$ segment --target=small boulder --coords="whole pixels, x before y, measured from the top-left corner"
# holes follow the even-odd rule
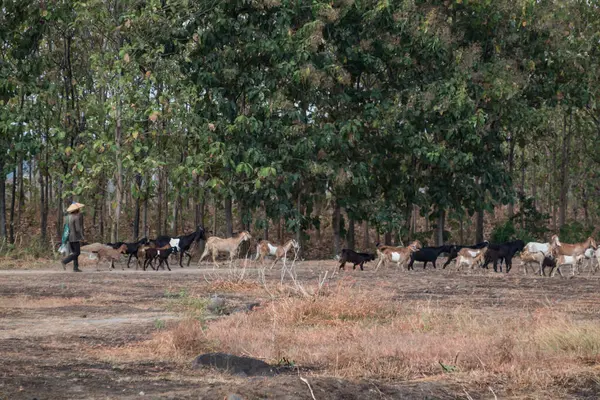
[[[209,311],[215,314],[222,314],[225,309],[226,301],[225,299],[217,296],[212,296],[214,297],[211,297],[206,307],[208,311]]]
[[[274,376],[276,373],[276,368],[261,360],[248,357],[242,357],[225,353],[206,353],[195,358],[192,364],[192,368],[197,369],[207,367],[217,369],[221,371],[236,375],[247,376]]]

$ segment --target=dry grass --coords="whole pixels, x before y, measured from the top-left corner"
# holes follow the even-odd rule
[[[412,301],[400,304],[392,298],[392,294],[382,289],[364,289],[342,282],[330,288],[325,296],[314,298],[288,297],[280,298],[249,314],[240,313],[209,323],[205,328],[196,320],[186,320],[162,332],[157,332],[151,340],[142,344],[137,350],[162,358],[189,362],[189,358],[204,351],[222,351],[255,357],[274,363],[285,358],[299,365],[315,367],[321,374],[347,378],[390,379],[415,379],[434,376],[460,381],[501,384],[522,389],[542,390],[574,376],[599,375],[590,365],[600,362],[600,333],[596,324],[569,319],[568,315],[544,307],[534,312],[502,312],[488,313],[464,307],[445,308],[443,304]]]
[[[46,297],[36,298],[26,295],[21,295],[13,297],[0,297],[0,308],[28,309],[49,308],[72,306],[86,304],[89,300],[81,297],[63,298],[65,297]]]

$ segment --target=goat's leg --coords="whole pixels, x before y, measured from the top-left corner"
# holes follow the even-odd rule
[[[188,257],[188,261],[187,265],[189,268],[190,262],[191,264],[192,254],[190,252],[186,252],[186,254]]]
[[[360,270],[363,271],[364,271],[364,265],[365,261],[363,260],[360,264]]]
[[[179,262],[180,267],[183,268],[182,262],[185,251],[184,253],[183,249],[180,253]]]
[[[448,265],[449,263],[457,257],[458,256],[452,253],[451,253],[448,258],[446,262],[444,263],[443,268],[444,270]]]
[[[209,247],[210,246],[206,245],[204,250],[198,262],[198,267],[200,267],[201,263],[206,256],[208,256],[209,252],[210,252]]]
[[[165,263],[167,267],[168,271],[171,271],[168,261],[168,258],[166,258],[165,261]],[[164,267],[163,268],[164,270]]]
[[[508,257],[505,259],[505,263],[506,273],[510,273],[509,272],[512,268],[512,259]]]
[[[342,261],[339,266],[338,270],[345,270],[345,261]]]

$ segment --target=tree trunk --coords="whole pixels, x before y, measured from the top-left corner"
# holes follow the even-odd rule
[[[462,214],[461,214],[459,219],[460,229],[459,236],[460,244],[464,244],[465,243],[464,238],[464,218]]]
[[[355,224],[354,219],[350,218],[349,217],[348,226],[348,231],[346,240],[347,244],[347,248],[353,250],[355,249]]]
[[[363,241],[364,239],[363,246],[364,250],[367,251],[370,247],[369,227],[368,221],[364,221],[363,226]]]
[[[445,220],[445,210],[439,210],[438,220],[436,234],[436,240],[437,246],[442,246],[444,243],[444,237],[443,232],[444,234]]]
[[[392,245],[392,233],[388,231],[384,235],[384,244],[390,246],[388,245]]]
[[[15,243],[15,234],[14,236],[15,231],[14,226],[15,228],[15,217],[16,195],[17,179],[16,156],[15,159],[15,165],[13,168],[13,178],[11,192],[11,209],[10,224],[10,228],[9,237],[10,243]]]
[[[512,180],[514,168],[514,154],[515,144],[516,142],[514,137],[514,133],[511,133],[511,137],[509,147],[509,160],[508,158],[509,166],[508,165],[509,172],[509,176]],[[512,200],[511,201],[508,206],[508,217],[511,218],[514,216],[514,204]]]
[[[135,182],[137,189],[137,195],[135,201],[135,211],[133,224],[132,229],[133,227],[133,240],[135,241],[139,240],[140,215],[141,211],[141,207],[142,185],[142,176],[138,173],[135,178]]]
[[[296,230],[296,238],[295,236],[296,241],[300,246],[300,248],[298,252],[297,257],[300,258],[303,251],[302,235],[303,231],[302,226],[302,220],[303,214],[301,198],[302,200],[302,191],[299,192],[297,198],[297,203],[296,205],[299,218],[301,218],[300,223],[297,229]]]
[[[6,211],[6,174],[4,169],[5,165],[4,154],[0,160],[0,236],[3,240],[7,240]]]
[[[218,235],[217,228],[217,222],[218,204],[216,195],[213,195],[213,222],[212,227],[213,235]]]
[[[116,166],[117,166],[114,177],[116,188],[116,195],[112,229],[111,230],[111,242],[116,243],[119,239],[119,232],[121,208],[121,204],[123,196],[123,171],[121,155],[121,139],[122,135],[121,124],[121,101],[120,98],[117,102],[116,118],[115,137],[116,161]]]
[[[333,245],[334,256],[338,255],[341,251],[340,246],[341,241],[340,234],[341,210],[341,209],[336,199],[333,215],[333,222],[332,220],[334,238],[333,236]]]
[[[522,199],[520,206],[521,225],[521,229],[524,229],[524,204],[526,196],[525,193],[525,185],[526,171],[525,150],[525,146],[522,147],[521,160],[521,186],[520,188]]]
[[[482,209],[478,211],[477,210],[476,219],[476,242],[479,243],[483,241],[484,239],[484,215],[485,211]]]
[[[568,193],[569,189],[568,168],[570,148],[571,130],[567,128],[567,116],[566,113],[564,117],[562,153],[561,174],[561,181],[560,202],[559,225],[561,228],[566,222],[567,211],[568,205]]]
[[[21,225],[22,215],[25,204],[24,182],[23,175],[24,171],[23,166],[23,157],[21,155],[18,165],[18,175],[19,199],[18,204],[17,219],[16,223],[18,231],[21,232]],[[41,175],[41,170],[40,173]]]
[[[57,181],[58,179],[56,194],[57,219],[56,232],[56,237],[62,238],[63,226],[63,202],[62,197],[63,181],[58,176]]]
[[[163,219],[162,215],[163,199],[163,173],[162,168],[159,171],[158,176],[159,182],[158,182],[157,205],[158,216],[157,217],[158,221],[157,226],[157,235],[159,236],[163,234]]]
[[[46,194],[44,182],[44,175],[40,168],[39,174],[40,196],[40,231],[41,239],[42,243],[46,243],[47,239],[47,224],[48,212],[47,203],[48,199],[46,199],[45,194]]]
[[[554,152],[552,150],[552,179],[550,180],[549,199],[549,205],[551,209],[553,230],[555,233],[557,230],[557,217],[556,208],[555,193],[557,185],[556,173],[557,171],[557,156],[556,158],[557,148],[556,141],[553,141]]]
[[[277,233],[277,237],[278,243],[283,243],[284,229],[282,222],[282,218],[279,218],[278,220]]]
[[[230,195],[226,195],[224,202],[225,219],[226,227],[226,237],[232,237],[233,233],[233,226],[232,203],[232,199]]]
[[[180,202],[180,198],[178,194],[177,197],[174,202],[172,218],[171,225],[171,229],[172,235],[173,237],[177,236],[178,224],[177,225],[179,214]]]

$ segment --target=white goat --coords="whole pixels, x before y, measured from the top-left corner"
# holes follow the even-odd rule
[[[457,271],[461,269],[462,265],[466,265],[471,267],[472,270],[476,266],[478,266],[484,261],[486,252],[487,252],[487,246],[486,248],[478,249],[464,248],[459,251],[456,263]]]
[[[257,244],[256,255],[255,260],[260,260],[264,266],[264,259],[267,255],[275,257],[275,260],[271,266],[271,268],[281,259],[283,259],[285,265],[287,259],[287,255],[288,251],[293,248],[297,252],[300,247],[297,241],[293,239],[287,241],[284,245],[274,245],[266,240],[262,240]]]

